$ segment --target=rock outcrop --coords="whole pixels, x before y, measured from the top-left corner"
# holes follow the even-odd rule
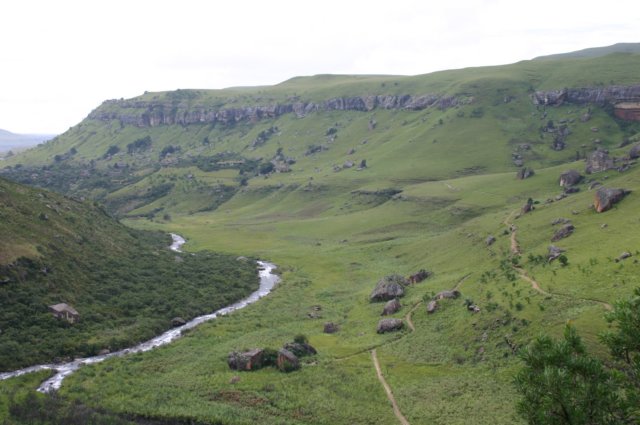
[[[383,309],[383,311],[381,315],[385,316],[386,315],[391,315],[395,313],[400,310],[401,306],[400,302],[396,299],[394,298],[386,303]]]
[[[624,189],[618,188],[611,188],[601,187],[595,192],[594,203],[594,207],[596,212],[600,213],[609,210],[612,206],[620,201],[630,192]]]
[[[404,288],[408,283],[404,277],[399,275],[389,275],[381,279],[377,284],[370,296],[370,300],[373,302],[380,301],[385,301],[404,296]]]
[[[382,333],[391,332],[397,331],[402,329],[404,324],[401,319],[388,318],[386,319],[381,319],[377,326],[377,333],[382,334]]]
[[[615,104],[623,102],[636,101],[640,101],[640,85],[625,86],[614,85],[606,87],[597,87],[577,88],[543,91],[537,91],[531,96],[534,104],[539,105],[559,106],[566,102],[579,105],[590,104],[601,106],[608,104]]]
[[[355,111],[368,112],[375,109],[404,110],[418,111],[429,108],[445,109],[472,102],[473,98],[463,98],[433,94],[419,95],[375,95],[334,98],[319,102],[272,103],[263,105],[232,107],[221,107],[214,104],[206,104],[206,100],[201,100],[201,95],[196,92],[188,99],[176,99],[176,91],[167,95],[165,99],[153,101],[137,99],[123,100],[108,100],[89,114],[88,119],[109,122],[117,119],[122,125],[130,125],[138,127],[154,127],[162,125],[217,124],[231,124],[243,121],[256,122],[263,119],[276,118],[285,114],[294,114],[298,117],[303,117],[313,112],[324,111]]]

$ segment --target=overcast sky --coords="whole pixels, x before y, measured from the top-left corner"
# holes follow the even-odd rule
[[[640,40],[640,2],[636,0],[599,1],[555,0],[518,1],[510,0],[479,0],[435,1],[422,0],[362,1],[336,0],[309,1],[267,0],[173,0],[110,0],[106,1],[38,0],[5,0],[0,5],[0,128],[20,133],[60,133],[79,122],[105,99],[134,97],[147,91],[274,84],[295,76],[325,73],[346,74],[421,74],[444,69],[511,63],[541,55]]]

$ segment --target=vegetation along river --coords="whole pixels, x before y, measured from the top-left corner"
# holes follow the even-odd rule
[[[68,363],[36,365],[10,372],[0,373],[0,381],[28,373],[44,370],[55,370],[56,374],[42,383],[37,390],[41,392],[50,392],[59,389],[65,377],[77,370],[81,365],[97,363],[112,357],[121,356],[132,353],[144,352],[169,343],[179,338],[184,330],[194,328],[200,324],[245,307],[257,301],[264,296],[269,294],[279,280],[279,276],[271,272],[277,267],[269,262],[258,261],[260,284],[258,289],[247,297],[228,306],[222,308],[210,314],[199,316],[183,325],[169,330],[148,341],[140,343],[132,347],[107,354],[84,358],[78,358]],[[181,246],[185,243],[185,239],[178,235],[172,233],[173,242],[169,248],[175,251],[180,251]]]

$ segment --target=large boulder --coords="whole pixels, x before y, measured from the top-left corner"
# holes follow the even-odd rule
[[[571,224],[566,224],[563,226],[555,232],[551,240],[553,242],[555,242],[559,240],[567,237],[571,235],[575,229],[575,227]]]
[[[284,348],[278,351],[278,356],[276,362],[277,367],[280,371],[284,372],[288,372],[296,370],[300,368],[300,363],[298,357],[290,351]]]
[[[565,252],[565,249],[563,249],[554,245],[550,245],[548,248],[548,261],[552,261],[556,259]]]
[[[391,332],[397,331],[402,329],[404,324],[401,319],[388,318],[386,319],[381,319],[377,326],[377,333],[382,334],[382,333]]]
[[[434,300],[449,299],[457,299],[461,294],[459,291],[455,290],[446,290],[437,294],[434,298]]]
[[[561,187],[568,187],[577,184],[582,180],[583,176],[576,170],[569,170],[564,172],[560,176],[559,183]]]
[[[590,154],[587,158],[586,162],[585,171],[588,174],[600,172],[608,170],[614,168],[614,160],[610,157],[606,151],[599,149]]]
[[[418,272],[413,274],[409,276],[408,281],[411,284],[419,283],[432,275],[432,273],[424,269],[420,269]]]
[[[298,357],[302,357],[317,354],[317,350],[314,347],[307,343],[290,342],[285,344],[283,348]]]
[[[394,297],[394,299],[387,302],[384,307],[381,315],[391,315],[395,313],[400,310],[401,306],[400,302],[396,299]]]
[[[263,366],[263,359],[264,349],[253,349],[248,351],[239,353],[240,352],[233,352],[228,355],[227,363],[230,369],[237,370],[243,370],[247,371],[259,369]]]
[[[387,301],[404,295],[404,288],[408,283],[404,277],[399,275],[389,275],[381,279],[377,284],[370,296],[370,300],[373,302],[382,301]]]
[[[523,180],[528,178],[534,175],[535,174],[533,169],[525,167],[522,168],[517,171],[516,179]]]
[[[186,320],[180,317],[174,317],[171,321],[172,328],[173,327],[177,327],[185,325],[187,323]]]
[[[601,187],[596,191],[594,199],[594,204],[595,210],[599,213],[609,210],[612,206],[624,198],[630,192],[624,189],[618,188],[611,188]]]

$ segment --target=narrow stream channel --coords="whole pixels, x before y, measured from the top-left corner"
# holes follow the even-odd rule
[[[122,356],[132,353],[146,352],[160,346],[165,345],[179,338],[184,330],[193,328],[207,321],[213,320],[219,316],[225,315],[254,303],[271,292],[280,279],[277,275],[271,272],[277,267],[273,264],[263,261],[258,261],[260,284],[259,288],[247,297],[235,303],[217,310],[210,314],[199,316],[181,326],[173,328],[150,340],[125,349],[107,354],[84,358],[79,358],[67,363],[37,365],[10,372],[0,373],[0,380],[3,380],[29,373],[45,370],[55,370],[56,374],[41,384],[37,389],[41,392],[50,392],[59,389],[64,379],[83,365],[101,362],[112,357]],[[181,252],[181,246],[185,243],[185,239],[178,235],[171,234],[173,242],[169,248],[177,252]]]

